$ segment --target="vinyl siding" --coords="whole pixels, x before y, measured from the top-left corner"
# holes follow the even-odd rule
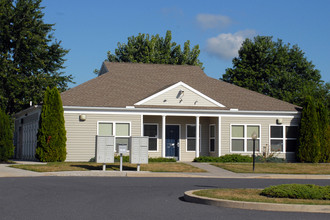
[[[247,125],[251,124],[256,125],[260,125],[260,130],[261,134],[260,138],[261,144],[260,143],[261,151],[260,153],[262,153],[264,147],[267,145],[269,146],[269,129],[270,125],[276,125],[276,121],[279,117],[270,118],[268,117],[222,117],[222,125],[221,123],[222,136],[221,145],[222,155],[236,153],[230,151],[230,133],[231,125],[234,124],[238,124]],[[283,118],[283,122],[282,125],[298,125],[299,123],[299,119],[297,118]],[[276,155],[279,157],[288,157],[288,159],[292,159],[293,156],[294,158],[294,154],[290,153],[286,155],[283,153]],[[240,153],[243,155],[251,155],[250,151],[249,153]]]
[[[117,122],[127,122],[131,123],[131,136],[141,136],[140,123],[141,115],[125,115],[99,114],[86,114],[86,121],[79,121],[79,114],[68,113],[64,113],[65,120],[65,124],[67,135],[67,157],[66,161],[89,161],[90,159],[95,157],[96,142],[97,128],[98,121]]]

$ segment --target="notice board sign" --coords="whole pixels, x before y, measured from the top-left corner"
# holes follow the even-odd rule
[[[97,136],[96,158],[96,163],[114,163],[114,136]]]
[[[126,154],[128,149],[128,148],[127,144],[119,144],[118,146],[119,154]]]

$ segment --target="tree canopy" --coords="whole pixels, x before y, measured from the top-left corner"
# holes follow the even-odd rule
[[[68,52],[68,50],[63,49],[60,43],[53,38],[53,24],[48,24],[44,23],[43,18],[42,7],[40,6],[41,0],[0,0],[0,107],[3,107],[7,113],[12,114],[21,110],[28,106],[29,102],[40,103],[42,100],[44,92],[48,86],[52,87],[56,86],[62,91],[67,90],[67,84],[72,81],[72,75],[64,76],[61,71],[64,67],[64,57]]]
[[[303,51],[296,45],[284,44],[280,39],[275,42],[268,36],[257,36],[253,40],[246,39],[238,52],[239,56],[232,60],[233,68],[226,69],[226,73],[222,76],[222,80],[273,97],[295,104],[302,106],[306,95],[311,95],[315,98],[328,102],[329,98],[329,83],[325,84],[321,79],[320,71],[316,69],[312,62],[307,60]]]
[[[108,61],[113,62],[120,62],[143,63],[167,64],[188,65],[194,65],[199,66],[203,69],[202,64],[198,57],[200,53],[199,45],[195,45],[191,50],[190,46],[190,42],[188,39],[184,44],[182,51],[181,46],[174,42],[172,42],[172,36],[171,31],[167,31],[165,38],[159,36],[159,34],[150,36],[149,34],[140,34],[136,37],[134,36],[128,37],[128,41],[126,45],[126,43],[117,43],[118,48],[115,51],[115,55],[108,51]]]

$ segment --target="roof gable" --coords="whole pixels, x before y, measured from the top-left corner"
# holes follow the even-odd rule
[[[179,82],[140,101],[134,104],[137,105],[164,106],[181,106],[188,107],[186,106],[195,107],[225,107],[225,106],[209,97],[204,94],[181,81]]]

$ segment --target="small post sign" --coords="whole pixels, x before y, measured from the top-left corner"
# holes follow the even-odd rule
[[[126,144],[120,144],[118,145],[118,149],[120,156],[120,171],[123,171],[123,154],[127,153],[128,147]]]

